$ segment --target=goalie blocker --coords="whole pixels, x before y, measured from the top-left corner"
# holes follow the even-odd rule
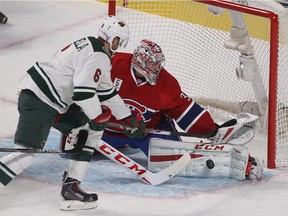
[[[251,180],[259,180],[261,176],[263,168],[262,163],[256,158],[251,157],[246,146],[223,144],[214,145],[211,143],[189,142],[185,142],[157,139],[159,138],[151,138],[148,155],[148,169],[154,172],[158,172],[174,163],[174,161],[178,159],[186,152],[190,153],[191,160],[185,168],[180,171],[179,176],[204,177],[229,177],[233,179],[240,180],[250,179]]]

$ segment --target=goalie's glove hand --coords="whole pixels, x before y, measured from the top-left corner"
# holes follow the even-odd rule
[[[121,120],[124,127],[123,127],[127,136],[131,138],[142,138],[146,136],[147,134],[145,124],[142,117],[141,113],[138,111],[135,110],[131,111],[131,116],[125,118]]]
[[[237,145],[243,145],[249,142],[254,138],[258,124],[259,117],[248,113],[239,113],[236,118],[237,119],[232,119],[219,126],[218,130],[215,136],[210,138],[212,138],[212,142],[214,145],[226,143]]]
[[[102,131],[106,128],[109,121],[112,115],[112,112],[107,106],[101,105],[102,110],[102,114],[93,119],[88,122],[89,126],[90,129],[96,131]]]

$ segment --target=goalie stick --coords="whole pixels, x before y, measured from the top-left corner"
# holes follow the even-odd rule
[[[147,129],[147,133],[157,134],[164,135],[194,137],[201,138],[205,138],[211,140],[213,144],[224,143],[234,145],[244,145],[252,140],[255,135],[256,130],[258,125],[258,121],[259,117],[251,114],[245,113],[239,113],[236,118],[237,119],[232,119],[218,126],[219,127],[215,130],[205,134],[201,134],[189,133],[174,131],[166,131],[159,129]],[[116,128],[121,128],[125,130],[129,129],[129,127],[120,124],[114,123],[108,123],[108,126]]]
[[[103,141],[102,141],[98,143],[97,144],[96,150],[98,151],[116,163],[124,167],[135,174],[142,180],[146,183],[150,185],[159,185],[166,181],[170,179],[181,171],[190,161],[191,160],[190,155],[187,151],[174,163],[170,166],[160,172],[154,173],[145,168],[128,157],[107,143]]]
[[[216,133],[218,131],[213,131],[205,134],[189,133],[184,132],[172,131],[167,131],[159,129],[147,128],[147,133],[159,134],[163,135],[180,136],[192,137],[201,138],[209,138],[213,137]],[[109,126],[111,127],[124,129],[129,128],[129,127],[116,123],[109,122],[108,125]],[[237,121],[236,119],[232,119],[228,121],[225,124],[221,125],[223,127],[236,125]]]
[[[73,153],[71,154],[79,153],[81,152],[87,140],[88,135],[88,131],[86,130],[80,130],[79,133],[79,137],[76,143],[74,148],[69,150],[48,149],[34,149],[16,148],[0,148],[0,152],[15,152],[32,153],[37,153],[62,154]]]

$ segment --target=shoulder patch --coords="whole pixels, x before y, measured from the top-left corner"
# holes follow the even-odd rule
[[[115,78],[114,82],[114,86],[116,91],[119,92],[120,89],[122,84],[123,80],[118,78]]]

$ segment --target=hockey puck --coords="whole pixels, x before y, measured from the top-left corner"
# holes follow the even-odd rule
[[[213,161],[210,159],[209,158],[206,162],[206,165],[208,169],[213,169],[215,165]]]

